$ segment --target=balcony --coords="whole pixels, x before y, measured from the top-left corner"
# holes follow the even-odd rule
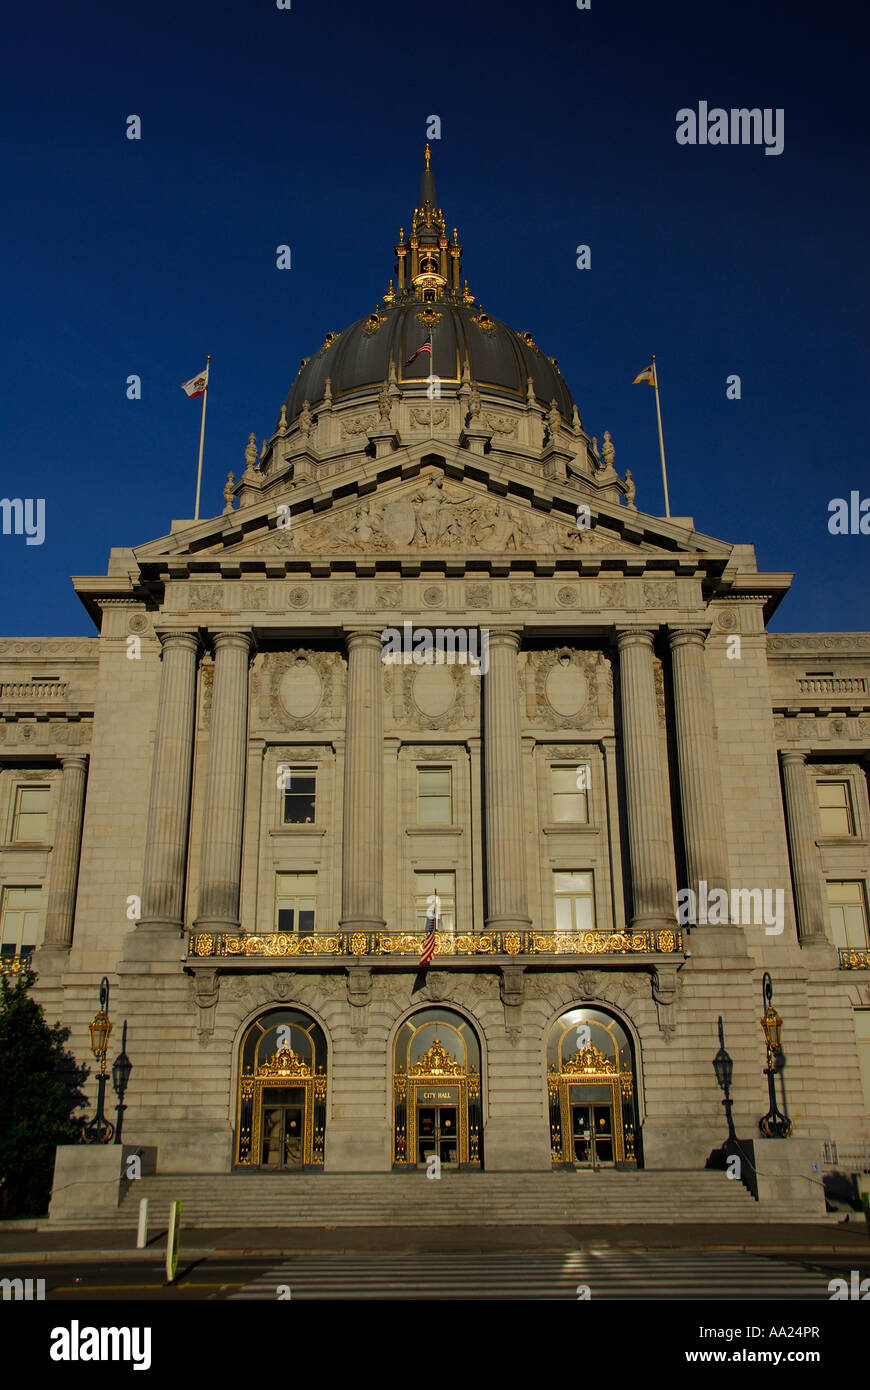
[[[8,978],[16,976],[33,967],[33,948],[25,950],[23,954],[3,954],[0,958],[0,975]]]
[[[0,700],[6,701],[12,699],[29,703],[34,701],[47,699],[56,701],[65,700],[68,694],[69,686],[67,682],[53,681],[41,681],[37,680],[26,682],[0,682]]]
[[[195,933],[190,936],[188,961],[212,964],[230,959],[248,962],[291,958],[295,961],[374,958],[400,964],[420,958],[426,938],[422,932],[340,932],[319,934],[273,933],[269,934]],[[456,934],[436,933],[435,959],[468,962],[476,958],[552,958],[565,956],[670,957],[683,953],[682,931],[666,929],[616,932],[593,930],[577,933],[517,931]]]
[[[839,969],[844,970],[849,969],[870,970],[870,949],[866,948],[838,948],[839,962]]]
[[[864,678],[856,677],[803,677],[797,679],[798,690],[802,694],[866,694],[866,682]]]

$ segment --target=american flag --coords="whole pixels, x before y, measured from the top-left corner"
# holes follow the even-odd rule
[[[431,895],[427,907],[426,935],[423,949],[419,963],[420,966],[427,965],[432,961],[435,951],[437,923],[440,917],[441,904],[437,894]]]
[[[419,355],[424,354],[432,355],[431,330],[424,342],[415,352],[405,364],[406,367],[412,364]]]

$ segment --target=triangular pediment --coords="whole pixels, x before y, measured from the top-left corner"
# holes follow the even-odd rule
[[[209,536],[207,525],[174,533],[171,537],[136,549],[137,560],[144,561],[161,556],[236,559],[349,556],[376,559],[389,554],[508,559],[513,556],[589,558],[615,554],[645,556],[706,553],[727,560],[730,546],[624,506],[598,504],[594,510],[567,491],[554,489],[543,508],[530,498],[506,496],[503,482],[497,491],[479,478],[449,477],[440,468],[428,467],[411,479],[388,479],[355,496],[300,495],[302,489],[286,491],[282,501],[215,519]]]

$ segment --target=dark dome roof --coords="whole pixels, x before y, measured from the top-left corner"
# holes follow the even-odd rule
[[[302,367],[285,401],[288,422],[292,423],[307,399],[313,407],[324,399],[326,379],[330,378],[333,401],[378,389],[389,376],[391,358],[395,363],[399,387],[418,382],[422,388],[431,371],[448,386],[460,381],[467,354],[471,378],[484,394],[499,396],[516,404],[526,400],[527,378],[531,376],[536,399],[547,406],[554,398],[565,420],[572,419],[574,401],[557,367],[531,342],[531,335],[522,335],[474,305],[447,298],[428,306],[410,295],[393,304],[379,304],[376,315],[359,320],[324,346]],[[433,327],[433,355],[422,354],[407,367],[410,358],[426,340],[428,328],[421,316],[439,315]]]

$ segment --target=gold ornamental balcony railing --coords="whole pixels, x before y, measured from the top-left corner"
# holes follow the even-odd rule
[[[436,933],[435,957],[567,955],[658,955],[682,952],[682,934],[680,930],[663,929],[632,932],[585,931],[580,933],[515,931],[456,934]],[[188,959],[243,957],[419,957],[426,941],[423,933],[357,931],[322,934],[273,933],[269,934],[191,933]]]
[[[0,959],[0,975],[8,977],[17,975],[32,967],[32,953],[28,951],[22,954],[3,955]]]
[[[839,969],[849,969],[870,970],[870,949],[850,948],[839,948]]]

